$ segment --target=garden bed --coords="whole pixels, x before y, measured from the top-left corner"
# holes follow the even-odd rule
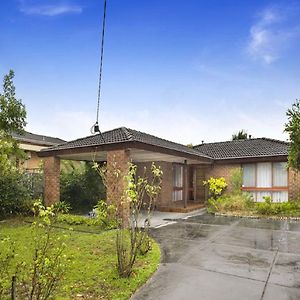
[[[227,212],[223,213],[217,212],[216,213],[212,213],[216,216],[224,216],[242,218],[261,219],[283,220],[290,220],[295,221],[300,220],[300,216],[286,216],[270,215],[254,214],[247,212]]]
[[[144,256],[139,256],[133,273],[130,278],[120,278],[117,271],[116,266],[117,259],[116,254],[116,230],[104,231],[97,230],[91,226],[85,226],[90,232],[82,232],[84,225],[79,225],[67,225],[65,229],[59,228],[54,229],[55,235],[63,237],[67,235],[66,244],[66,254],[70,261],[66,274],[58,289],[55,299],[128,299],[134,292],[138,288],[156,271],[160,261],[160,253],[159,246],[153,241],[151,250]],[[7,237],[14,241],[18,254],[17,258],[19,262],[24,261],[27,265],[32,261],[33,247],[33,243],[31,237],[31,225],[19,219],[11,219],[0,223],[0,239]],[[21,272],[26,272],[25,266]],[[73,230],[66,229],[72,226]]]

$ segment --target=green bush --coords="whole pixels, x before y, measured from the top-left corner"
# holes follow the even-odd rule
[[[110,205],[108,205],[103,201],[99,201],[97,205],[95,207],[95,217],[89,217],[77,215],[65,214],[59,214],[57,217],[56,221],[59,223],[64,223],[71,226],[73,225],[98,226],[99,226],[104,229],[108,229],[117,228],[117,221],[115,215],[115,210],[114,206]]]
[[[240,194],[242,193],[241,188],[243,184],[243,173],[241,168],[237,168],[233,170],[230,177],[230,185],[232,189],[232,193],[236,194]]]
[[[76,164],[69,163],[66,167],[62,168],[60,179],[61,191],[61,199],[69,204],[74,212],[83,212],[85,213],[89,211],[96,205],[99,199],[105,199],[105,189],[101,179],[97,172],[92,168],[92,164],[88,163]]]
[[[294,201],[279,203],[273,203],[271,197],[267,196],[269,197],[264,197],[265,201],[259,203],[255,203],[255,210],[258,214],[265,215],[271,215],[288,216],[299,215],[300,217],[300,202],[298,201]]]
[[[2,174],[0,177],[0,216],[4,216],[18,214],[27,214],[31,212],[32,202],[33,204],[32,198],[32,194],[29,186],[28,185],[28,179],[25,174],[21,173],[17,171],[11,171],[13,172]]]
[[[281,203],[273,203],[270,196],[264,197],[265,202],[254,202],[252,196],[248,193],[242,193],[228,193],[221,196],[216,199],[210,198],[208,201],[207,209],[209,213],[229,213],[227,212],[239,213],[247,215],[253,215],[276,216],[291,216],[300,217],[300,201],[293,201]]]
[[[222,177],[218,178],[214,178],[212,177],[206,181],[202,181],[204,185],[208,185],[210,197],[214,199],[216,199],[223,193],[227,186],[227,183],[225,182],[225,178]]]
[[[210,198],[208,201],[208,212],[214,213],[215,212],[223,212],[232,211],[236,212],[239,211],[252,210],[254,205],[253,200],[250,194],[248,193],[242,193],[236,194],[232,193],[230,194],[228,193],[223,195],[216,199]]]

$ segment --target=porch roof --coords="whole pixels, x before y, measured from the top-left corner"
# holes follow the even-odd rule
[[[138,149],[144,151],[144,156],[154,152],[176,157],[183,157],[195,161],[200,161],[208,163],[212,163],[212,158],[207,155],[201,153],[195,149],[145,133],[124,127],[119,128],[104,132],[103,137],[99,134],[93,135],[67,142],[48,148],[41,150],[38,155],[41,157],[54,156],[52,155],[71,158],[76,154],[123,149]]]

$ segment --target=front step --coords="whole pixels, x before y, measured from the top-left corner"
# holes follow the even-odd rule
[[[170,212],[185,213],[192,212],[192,211],[200,209],[205,207],[206,206],[202,203],[196,203],[194,204],[188,204],[188,206],[187,207],[169,206],[161,206],[156,209],[159,211],[166,212]]]

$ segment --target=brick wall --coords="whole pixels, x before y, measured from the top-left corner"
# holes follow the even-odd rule
[[[45,205],[49,206],[50,205],[60,200],[60,159],[56,157],[48,157],[44,159],[44,199]]]
[[[292,169],[289,169],[289,175],[288,179],[289,185],[289,200],[294,200],[299,199],[300,193],[300,172],[298,172]]]
[[[160,166],[163,172],[162,181],[161,191],[157,198],[156,205],[157,208],[164,206],[169,206],[172,204],[173,182],[173,177],[172,164],[171,162],[167,162],[159,161],[160,162],[155,162],[156,166]],[[150,177],[151,175],[151,166],[152,162],[146,162],[144,163],[136,163],[137,167],[137,174],[138,176],[142,176],[144,171],[145,166],[146,167],[147,171],[146,175]],[[147,196],[145,196],[144,201],[147,202],[149,200]]]
[[[123,225],[126,226],[128,225],[130,211],[130,207],[129,202],[124,192],[126,188],[126,181],[123,176],[127,176],[130,159],[130,150],[116,150],[114,151],[108,151],[107,154],[107,203],[115,205],[117,208],[119,216],[123,221]],[[115,171],[119,170],[120,172],[117,177]]]
[[[216,164],[207,168],[205,174],[205,180],[209,179],[211,177],[215,178],[224,177],[227,184],[228,184],[227,191],[231,192],[230,180],[232,172],[236,169],[241,167],[241,164]]]

